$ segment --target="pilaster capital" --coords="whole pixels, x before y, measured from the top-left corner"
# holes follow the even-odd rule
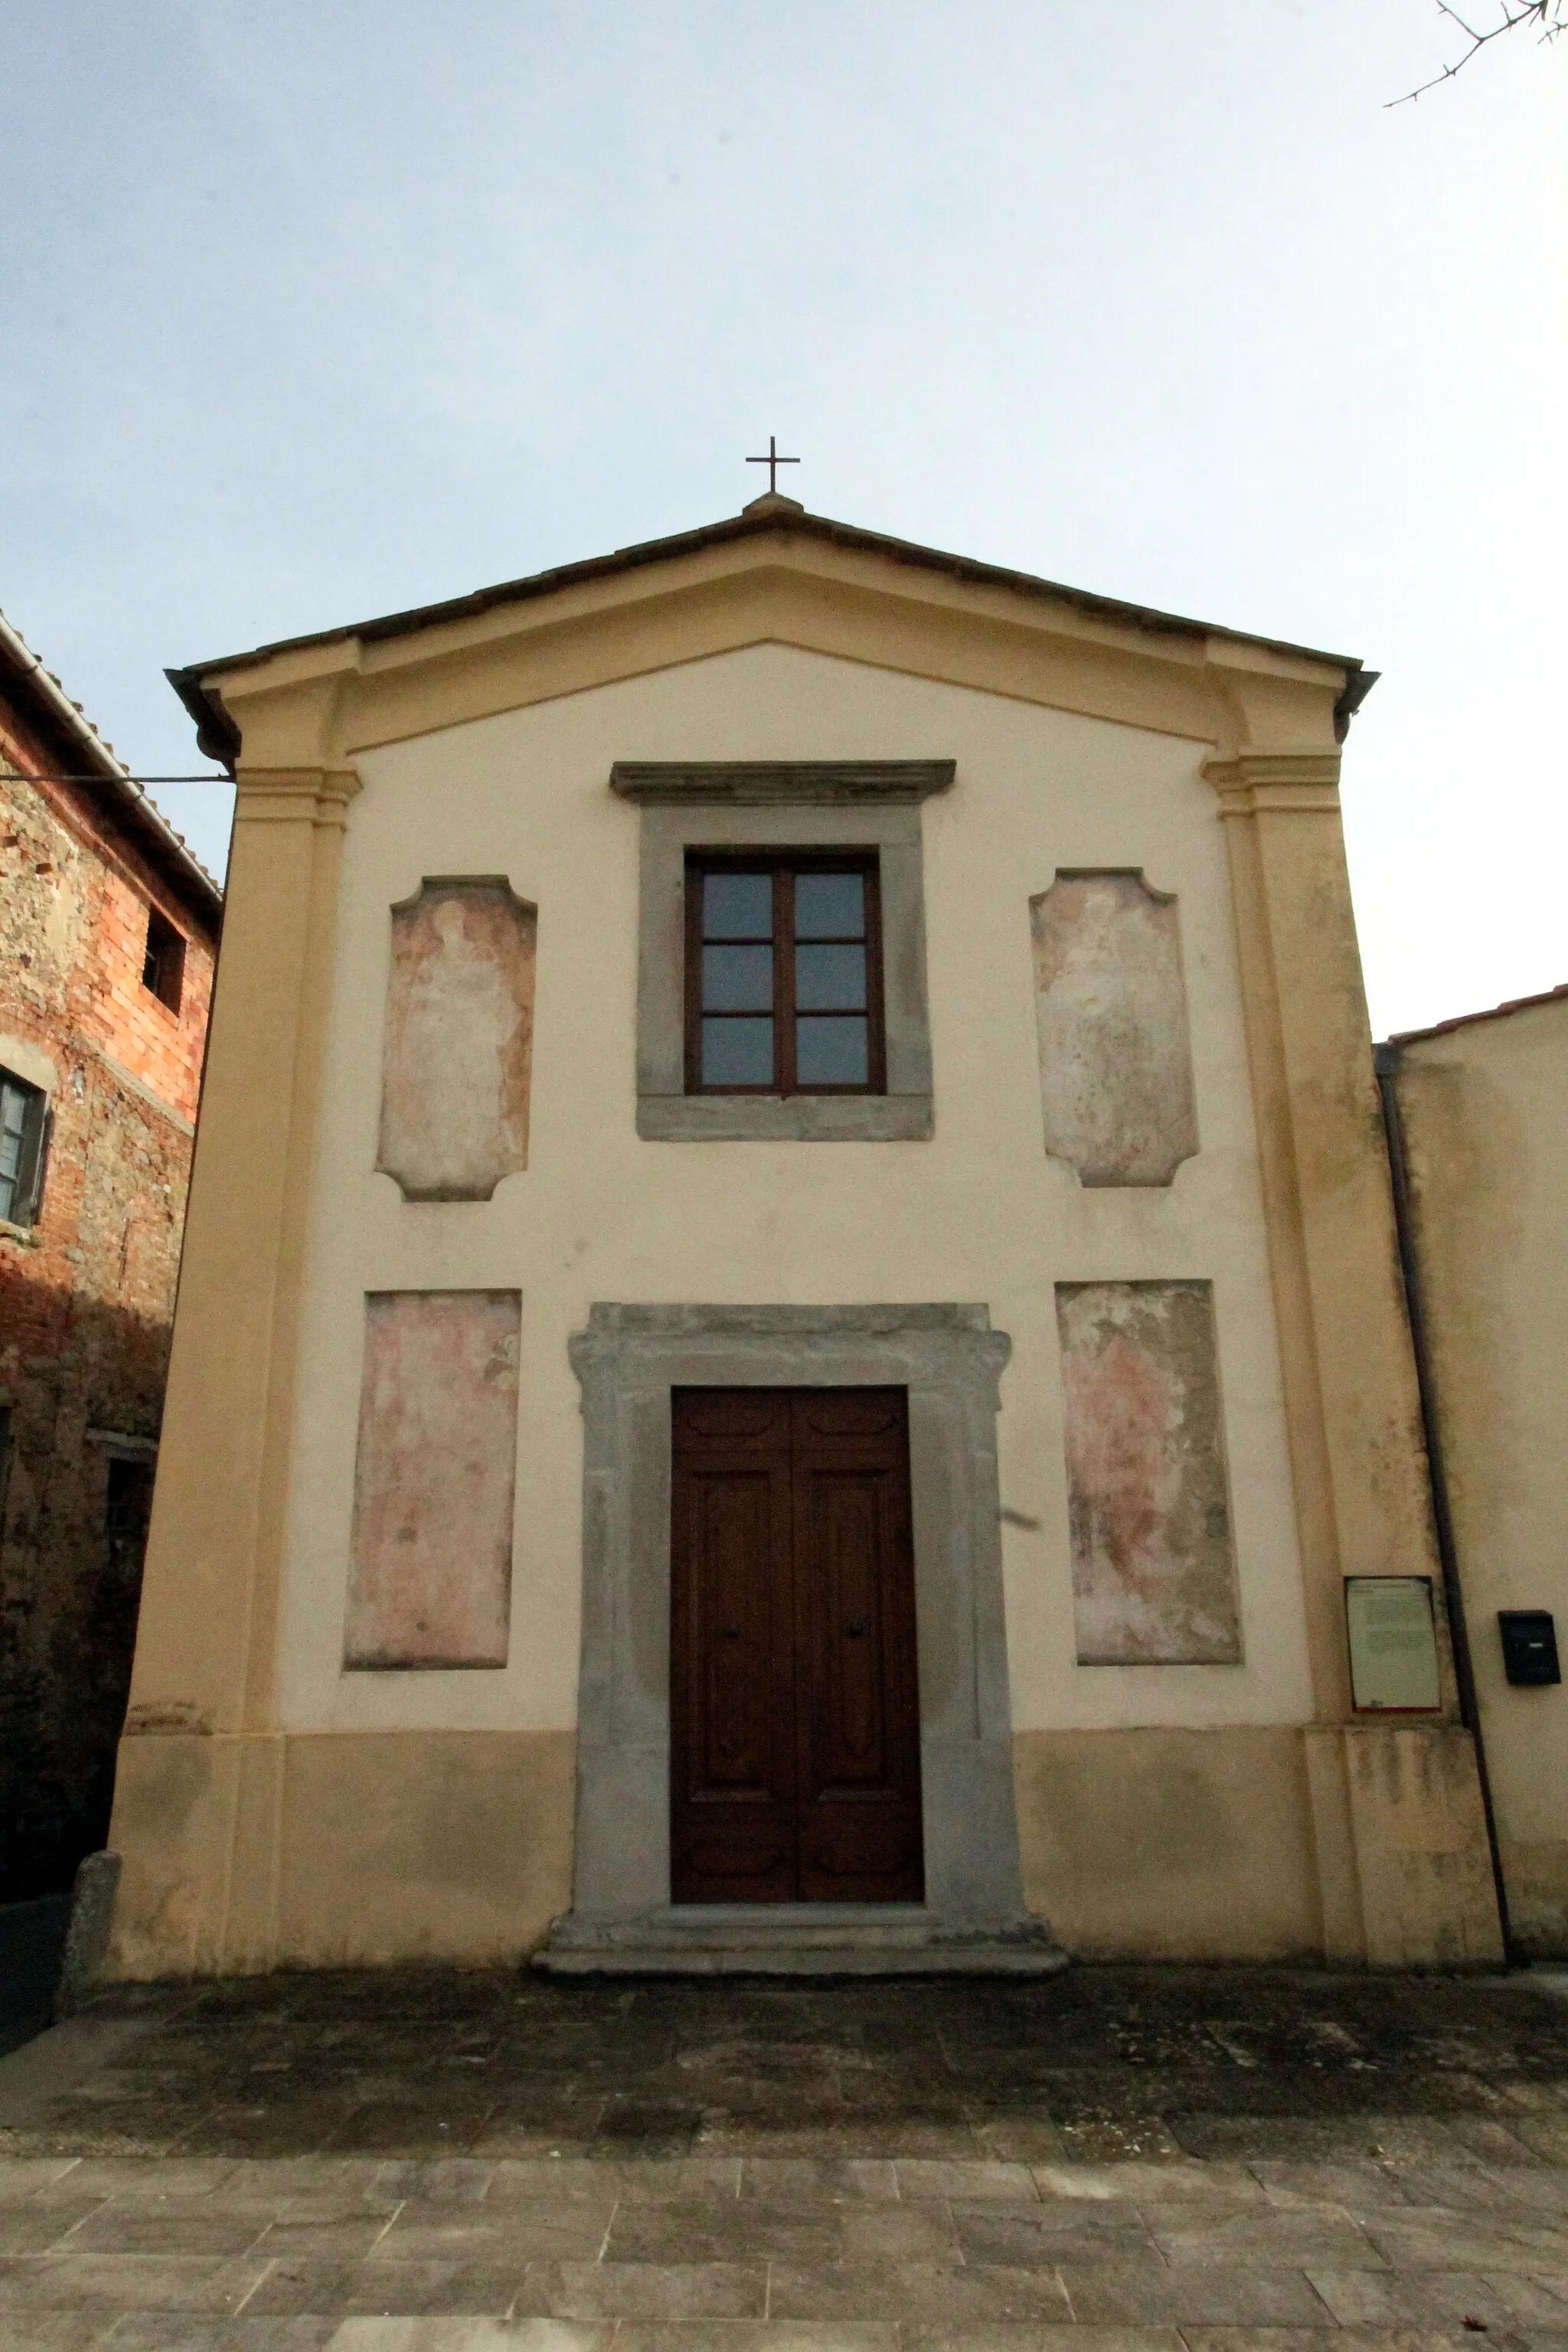
[[[345,824],[348,806],[363,787],[357,770],[350,768],[254,769],[241,765],[236,773],[236,823],[289,823],[342,828]]]
[[[1219,795],[1221,817],[1250,817],[1261,814],[1339,814],[1340,754],[1315,751],[1309,752],[1244,752],[1232,759],[1205,761],[1202,772]]]

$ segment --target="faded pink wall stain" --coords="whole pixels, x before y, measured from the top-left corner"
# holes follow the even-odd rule
[[[416,897],[392,908],[393,958],[385,1019],[378,1170],[395,1177],[406,1199],[489,1199],[502,1176],[526,1168],[536,953],[536,909],[515,897],[506,880],[426,881]]]
[[[1074,1166],[1086,1187],[1167,1185],[1198,1146],[1177,905],[1132,873],[1058,874],[1050,889],[1030,899],[1037,993],[1037,1041],[1047,1151]]]
[[[1239,1663],[1241,1643],[1210,1286],[1196,1281],[1059,1285],[1056,1296],[1065,1392],[1078,1663]]]
[[[368,1296],[344,1657],[349,1669],[504,1666],[509,1643],[521,1298],[510,1291],[377,1292]]]

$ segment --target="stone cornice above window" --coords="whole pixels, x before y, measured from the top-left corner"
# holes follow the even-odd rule
[[[622,798],[643,803],[757,805],[797,803],[815,804],[914,804],[953,785],[956,763],[952,759],[927,761],[614,762],[610,778],[611,789]]]

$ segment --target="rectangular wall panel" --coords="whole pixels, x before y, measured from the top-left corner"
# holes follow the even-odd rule
[[[1202,1281],[1058,1284],[1056,1296],[1065,1392],[1077,1653],[1079,1664],[1240,1663],[1240,1631],[1210,1285]]]
[[[1029,900],[1036,975],[1038,1056],[1047,1151],[1074,1166],[1084,1187],[1165,1186],[1198,1146],[1178,910],[1174,898],[1150,888],[1141,873],[1058,873],[1050,889]]]
[[[344,1663],[350,1668],[500,1667],[508,1657],[521,1300],[516,1291],[373,1292],[367,1301]]]
[[[395,1178],[406,1199],[488,1200],[503,1176],[526,1168],[535,979],[537,912],[500,878],[423,881],[417,896],[392,908],[392,961],[385,1015],[381,1125],[377,1168]]]

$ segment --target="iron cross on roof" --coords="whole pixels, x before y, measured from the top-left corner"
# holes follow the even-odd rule
[[[779,465],[802,462],[798,457],[779,456],[776,450],[776,437],[770,434],[770,447],[766,456],[748,457],[745,461],[750,464],[767,464],[770,469],[769,494],[776,494],[776,469]]]

